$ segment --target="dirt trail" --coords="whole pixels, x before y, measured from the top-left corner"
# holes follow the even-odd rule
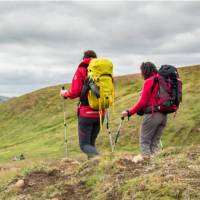
[[[0,166],[0,173],[11,172],[15,172],[19,169],[15,166]]]
[[[18,173],[19,168],[17,166],[13,165],[14,166],[10,165],[5,165],[1,166],[0,164],[0,180],[1,178],[4,179],[6,177],[10,176],[12,173],[13,175]]]

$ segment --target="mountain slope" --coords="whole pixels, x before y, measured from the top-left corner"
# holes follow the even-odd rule
[[[49,159],[62,157],[64,155],[63,134],[63,101],[59,96],[59,91],[62,86],[54,86],[37,91],[11,100],[0,104],[0,155],[0,162],[9,162],[15,156],[24,153],[30,159]],[[170,115],[163,139],[164,147],[194,144],[200,144],[200,103],[199,99],[200,89],[200,66],[179,68],[179,72],[183,82],[183,102],[175,118]],[[115,132],[120,120],[119,115],[121,111],[130,107],[135,103],[142,85],[142,81],[139,75],[130,75],[116,78],[116,97],[115,108],[110,110],[110,126],[113,134]],[[134,117],[124,123],[116,151],[139,151],[138,138],[139,126],[141,121],[141,117]],[[78,147],[76,109],[77,105],[77,101],[67,100],[67,118],[68,150],[71,157],[78,157],[82,156]],[[98,139],[97,146],[101,152],[106,152],[110,151],[108,135],[104,127],[101,134]]]

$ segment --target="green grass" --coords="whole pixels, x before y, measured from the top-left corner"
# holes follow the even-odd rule
[[[0,104],[0,163],[9,163],[13,157],[22,153],[30,160],[41,159],[51,159],[65,157],[64,143],[63,112],[63,102],[59,95],[60,85],[56,86],[45,88]],[[200,103],[199,99],[200,95],[200,66],[179,68],[179,72],[183,82],[183,102],[175,118],[171,115],[169,116],[168,123],[163,136],[163,141],[164,147],[175,146],[181,146],[200,143],[199,127],[200,121]],[[117,78],[115,82],[116,88],[116,99],[114,109],[110,108],[110,128],[114,134],[119,124],[121,111],[131,107],[137,100],[139,92],[142,86],[142,81],[139,75],[131,75],[129,76]],[[133,116],[129,121],[125,121],[119,140],[116,151],[129,152],[139,152],[138,137],[142,117]],[[77,120],[76,113],[77,101],[67,100],[67,123],[68,147],[69,155],[72,157],[82,156],[78,146],[77,129]],[[104,127],[97,141],[97,147],[101,152],[106,153],[110,151],[109,141],[105,127]]]

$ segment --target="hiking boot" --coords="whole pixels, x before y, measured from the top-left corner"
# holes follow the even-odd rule
[[[95,157],[95,155],[93,154],[87,154],[87,156],[88,160],[89,160]]]
[[[143,161],[144,159],[142,155],[143,154],[139,154],[133,157],[131,156],[125,156],[122,160],[128,163],[130,162],[133,163],[138,163]]]
[[[139,155],[134,156],[132,160],[134,163],[142,162],[144,159],[143,155],[141,154],[137,154]]]
[[[95,158],[101,155],[99,154],[87,154],[88,160],[93,159],[91,158]]]
[[[137,163],[150,160],[150,154],[146,154],[142,153],[140,154],[139,154],[133,157],[132,161],[135,163]]]
[[[149,160],[150,160],[151,156],[151,154],[147,154],[143,153],[141,154],[142,156],[144,161]]]

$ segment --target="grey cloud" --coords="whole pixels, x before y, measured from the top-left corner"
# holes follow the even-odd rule
[[[16,34],[16,32],[11,32],[10,37],[6,36],[2,37],[5,42],[4,37],[12,39],[19,42],[32,43],[36,42],[45,45],[59,46],[66,45],[74,45],[79,47],[86,45],[90,42],[105,47],[115,46],[123,48],[123,50],[135,48],[134,51],[139,53],[146,48],[146,49],[150,49],[153,41],[155,45],[160,44],[164,39],[168,40],[175,35],[185,30],[185,26],[187,26],[187,31],[192,31],[200,23],[198,19],[192,18],[186,12],[182,13],[177,3],[172,2],[167,4],[166,2],[162,3],[146,3],[145,5],[137,2],[119,3],[115,5],[115,2],[109,3],[76,3],[74,4],[66,2],[55,6],[60,11],[61,9],[62,16],[59,11],[56,13],[52,11],[52,4],[37,4],[35,5],[36,9],[35,14],[38,16],[28,16],[28,19],[20,26],[28,28],[26,30],[22,30],[21,34]],[[70,5],[76,12],[70,11],[70,17],[68,13]],[[41,12],[41,7],[46,7],[45,11],[49,14]],[[63,12],[63,8],[67,8],[67,12]],[[158,9],[165,11],[161,13]],[[157,11],[157,15],[153,14]],[[11,37],[13,33],[15,37]],[[43,20],[38,20],[39,17]],[[195,6],[198,7],[199,3]],[[26,19],[26,16],[22,18]],[[38,10],[38,5],[40,9]],[[104,41],[100,43],[99,41]]]
[[[200,41],[199,37],[200,17],[200,2],[111,2],[82,2],[78,1],[72,2],[0,2],[0,84],[6,86],[14,84],[24,88],[28,85],[33,88],[37,86],[52,84],[65,81],[70,81],[85,49],[94,49],[99,56],[107,57],[111,59],[115,65],[115,74],[119,75],[129,73],[134,73],[139,71],[139,66],[142,61],[147,59],[153,61],[159,65],[168,61],[177,65],[186,65],[199,62],[199,51]],[[1,86],[0,95],[4,95]]]
[[[47,69],[44,69],[40,68],[36,70],[30,69],[22,69],[24,68],[16,70],[18,69],[12,70],[13,71],[0,72],[0,77],[1,77],[0,81],[0,85],[13,85],[13,83],[17,83],[20,87],[24,85],[40,84],[51,85],[56,84],[60,82],[66,82],[66,80],[71,81],[72,73],[73,75],[73,70],[70,68],[64,70],[60,69],[61,70],[55,69],[51,70]],[[13,73],[14,75],[11,74]]]

